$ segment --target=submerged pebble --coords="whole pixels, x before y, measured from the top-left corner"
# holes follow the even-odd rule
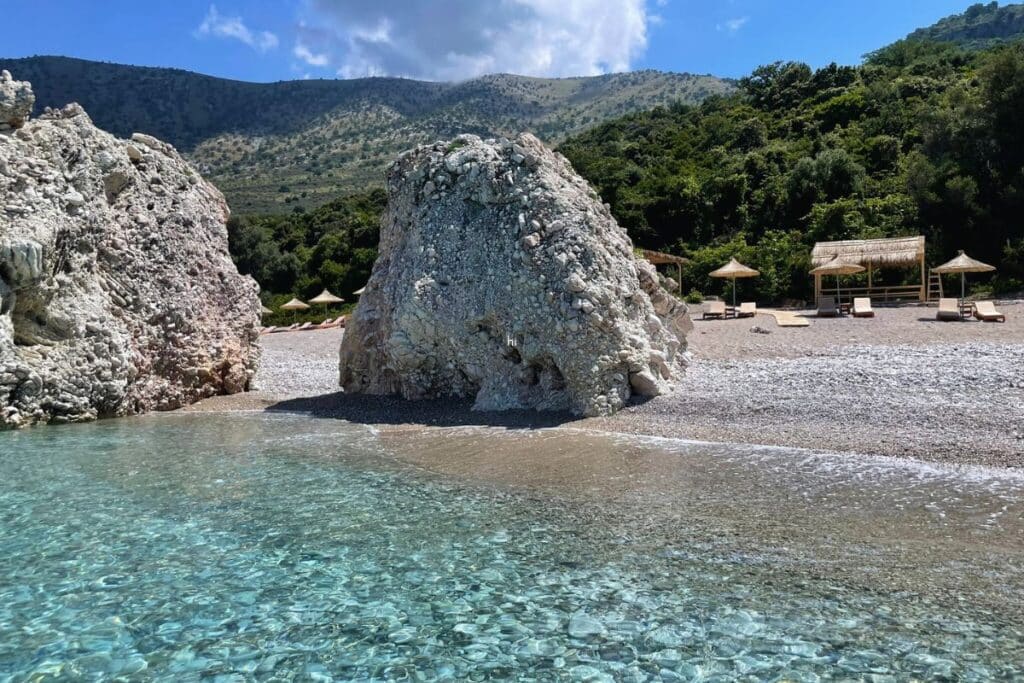
[[[155,678],[357,680],[750,680],[1012,680],[1024,643],[1024,631],[1009,616],[914,595],[866,590],[805,571],[806,556],[749,538],[741,550],[705,536],[685,518],[662,523],[647,500],[634,507],[547,498],[446,480],[383,457],[381,442],[360,427],[293,416],[169,416],[71,429],[0,434],[0,498],[5,552],[0,555],[0,622],[8,628],[0,642],[0,669],[17,680],[29,678]],[[745,478],[770,466],[757,458],[717,454],[717,471],[742,464]],[[1021,568],[1004,563],[990,570],[1004,585],[1019,585]],[[890,489],[953,486],[892,475]],[[836,491],[834,478],[814,492],[816,506]],[[810,478],[809,470],[789,462],[784,476]],[[941,503],[954,519],[958,503],[950,494]],[[1008,506],[1019,493],[998,489]],[[765,522],[789,522],[779,514]]]

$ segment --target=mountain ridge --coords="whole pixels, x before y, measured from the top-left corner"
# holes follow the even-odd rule
[[[676,102],[697,103],[712,95],[731,93],[733,82],[711,76],[645,70],[588,77],[549,79],[496,73],[461,82],[437,82],[385,77],[345,80],[322,79],[257,83],[225,79],[174,68],[143,67],[47,55],[16,59],[0,59],[0,67],[34,84],[38,111],[77,100],[100,127],[122,137],[141,131],[174,144],[226,193],[235,211],[261,212],[319,205],[343,192],[383,182],[383,169],[397,153],[419,144],[468,132],[488,136],[512,135],[528,129],[552,145],[596,123],[629,113]]]
[[[976,3],[961,13],[948,16],[927,27],[919,28],[907,36],[907,40],[927,40],[939,42],[952,42],[969,49],[983,49],[1004,43],[1018,41],[1024,38],[1024,4],[1012,4],[1000,6],[997,1],[986,3]]]

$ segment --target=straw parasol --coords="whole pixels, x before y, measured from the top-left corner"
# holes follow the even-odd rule
[[[308,310],[311,306],[295,298],[294,298],[281,306],[281,310],[291,311],[295,311],[297,316],[297,311]]]
[[[298,311],[299,310],[307,310],[311,307],[309,305],[301,301],[296,298],[294,298],[289,301],[281,306],[282,310]]]
[[[273,314],[273,311],[264,305],[261,305],[261,315]]]
[[[331,304],[339,304],[345,301],[341,298],[334,295],[325,288],[317,297],[310,299],[310,304],[323,304],[326,312],[326,310]]]
[[[933,272],[941,274],[959,273],[961,276],[961,300],[965,295],[965,273],[991,272],[996,270],[995,267],[976,260],[966,255],[961,249],[958,256],[950,261],[933,269]]]
[[[710,273],[711,277],[728,279],[732,280],[733,299],[734,308],[736,304],[736,279],[755,277],[760,275],[759,271],[748,267],[738,262],[735,258],[731,258],[729,262],[724,266]]]
[[[866,270],[862,265],[844,261],[839,255],[835,255],[830,261],[811,270],[810,274],[823,276],[828,275],[835,275],[837,279],[837,298],[841,298],[840,285],[839,277],[843,275],[850,275],[862,272]]]
[[[358,296],[362,295],[365,291],[366,290],[366,286],[354,291],[354,295]]]

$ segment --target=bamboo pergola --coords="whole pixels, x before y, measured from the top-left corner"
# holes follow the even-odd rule
[[[653,265],[675,265],[677,269],[677,284],[680,296],[682,294],[682,266],[691,263],[686,258],[665,253],[642,249],[639,252],[642,257]]]
[[[811,267],[817,268],[838,257],[842,262],[857,264],[867,268],[868,287],[844,288],[844,294],[877,297],[884,299],[914,297],[921,301],[927,301],[927,275],[925,263],[925,238],[921,236],[910,237],[822,242],[817,243],[811,252]],[[920,269],[920,283],[916,285],[884,286],[876,287],[873,283],[873,271],[878,268]],[[824,293],[839,293],[822,286],[822,275],[815,275],[815,301]]]

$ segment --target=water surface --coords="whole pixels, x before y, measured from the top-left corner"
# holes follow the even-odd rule
[[[1024,628],[1021,617],[1024,484],[1012,476],[789,451],[624,438],[565,431],[510,433],[491,430],[397,430],[381,433],[347,423],[284,415],[172,415],[0,434],[0,678],[219,680],[504,680],[1011,680],[1024,670]]]

